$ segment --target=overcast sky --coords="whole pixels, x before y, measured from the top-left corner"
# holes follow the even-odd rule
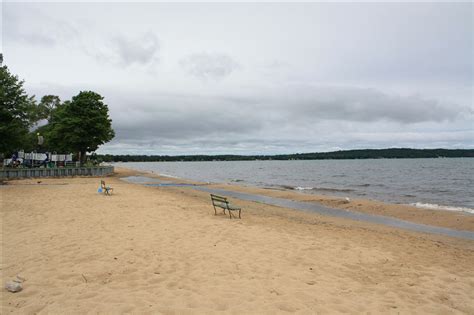
[[[474,148],[473,61],[473,3],[298,3],[223,4],[107,3],[2,3],[2,48],[5,64],[24,81],[28,93],[37,95],[55,94],[65,101],[82,90],[93,90],[103,95],[109,108],[117,138],[99,149],[100,153],[149,154],[265,154],[328,151],[341,149],[401,147],[432,148]]]

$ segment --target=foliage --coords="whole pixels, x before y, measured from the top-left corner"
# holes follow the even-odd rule
[[[46,95],[42,97],[40,102],[37,107],[37,120],[46,119],[49,121],[51,120],[51,117],[54,110],[60,106],[61,106],[61,101],[59,97],[54,95]]]
[[[359,159],[402,158],[435,158],[444,157],[448,158],[461,157],[474,157],[474,150],[470,149],[457,149],[453,150],[445,149],[420,149],[398,148],[393,148],[389,149],[374,149],[352,150],[318,153],[310,153],[279,155],[250,155],[246,156],[238,155],[192,155],[170,156],[162,156],[156,155],[152,156],[146,155],[98,155],[99,158],[106,162],[139,162],[162,161],[233,161],[256,160],[311,160],[334,159]]]
[[[24,82],[19,80],[17,76],[11,74],[7,66],[1,64],[0,69],[0,153],[8,154],[18,149],[22,148],[28,137],[29,128],[34,122],[35,102],[33,96],[28,96],[23,87]],[[3,55],[0,58],[3,62]]]
[[[114,132],[111,126],[111,120],[108,114],[108,106],[103,103],[103,97],[95,92],[89,91],[81,91],[78,95],[74,96],[70,102],[65,102],[61,105],[56,107],[51,113],[51,120],[50,125],[44,132],[49,139],[48,145],[53,144],[57,151],[67,152],[70,151],[80,153],[81,161],[85,161],[86,153],[94,151],[101,145],[111,140],[114,136]]]

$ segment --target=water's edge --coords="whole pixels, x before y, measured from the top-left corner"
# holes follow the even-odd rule
[[[444,210],[474,214],[474,196],[470,187],[474,187],[474,159],[431,159],[385,160],[368,160],[288,161],[273,161],[185,162],[137,162],[117,163],[117,166],[158,174],[162,176],[207,183],[221,183],[255,187],[291,190],[314,195],[324,195],[345,198],[374,200],[394,204],[403,204],[436,210]]]
[[[313,203],[300,202],[286,199],[254,194],[239,192],[228,190],[212,188],[201,185],[197,185],[181,183],[175,183],[145,176],[132,176],[120,178],[123,180],[131,183],[140,184],[148,186],[186,186],[192,189],[239,199],[248,201],[259,202],[271,205],[294,209],[307,212],[336,217],[384,225],[411,231],[442,235],[470,240],[474,240],[474,232],[457,230],[446,228],[427,225],[410,222],[390,217],[369,214],[334,208],[330,208]]]

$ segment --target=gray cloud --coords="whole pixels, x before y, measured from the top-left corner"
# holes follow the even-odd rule
[[[93,38],[98,34],[86,34],[80,32],[77,26],[68,21],[45,15],[43,12],[30,10],[31,9],[20,10],[5,10],[4,15],[4,23],[6,30],[4,31],[5,41],[12,42],[19,41],[31,46],[40,46],[45,47],[62,46],[75,51],[81,51],[86,54],[95,58],[100,62],[113,63],[123,66],[135,65],[149,65],[158,61],[160,45],[158,37],[152,32],[137,32],[132,35],[126,35],[120,32],[115,34],[109,39],[98,42]],[[21,4],[14,4],[17,6]]]
[[[158,38],[153,32],[149,32],[135,37],[117,36],[111,42],[111,51],[109,52],[115,60],[124,65],[130,65],[134,64],[145,65],[149,64],[158,60],[158,55],[160,46]]]
[[[47,47],[64,44],[73,40],[79,36],[79,31],[71,24],[67,21],[44,15],[40,12],[34,12],[25,8],[23,11],[15,10],[3,10],[3,35],[5,41],[18,41],[32,45],[38,45]],[[47,20],[47,23],[39,23],[43,20]]]
[[[121,109],[113,113],[114,126],[117,131],[117,138],[138,141],[143,138],[164,143],[172,143],[178,140],[189,140],[203,138],[208,138],[213,136],[225,138],[240,137],[244,134],[250,134],[262,128],[263,122],[257,116],[253,117],[246,111],[238,111],[236,107],[240,104],[221,98],[215,98],[195,96],[171,95],[152,95],[135,100],[132,104],[118,103]],[[120,97],[117,102],[125,98]]]
[[[112,64],[124,67],[135,65],[149,67],[159,62],[160,43],[157,35],[152,32],[145,33],[139,33],[131,35],[125,35],[121,33],[115,34],[109,39],[99,43],[94,43],[94,41],[88,38],[83,38],[75,43],[78,48],[88,55],[96,59],[99,63]]]
[[[220,79],[225,77],[229,75],[234,71],[239,68],[239,64],[233,59],[229,56],[225,54],[219,53],[195,53],[197,54],[192,54],[180,60],[180,64],[187,73],[199,78],[208,79]]]
[[[283,88],[272,93],[274,101],[279,103],[284,110],[286,116],[291,119],[301,119],[309,121],[320,120],[340,120],[366,122],[374,122],[384,120],[407,124],[433,121],[437,122],[456,119],[460,115],[472,115],[472,111],[467,107],[463,107],[453,104],[442,103],[438,101],[421,97],[417,95],[409,96],[392,95],[373,89],[346,87],[307,87],[293,87]]]

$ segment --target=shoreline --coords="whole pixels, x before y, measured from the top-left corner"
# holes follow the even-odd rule
[[[474,215],[474,206],[472,197],[468,188],[472,182],[469,176],[472,163],[458,161],[450,163],[422,161],[405,164],[400,162],[367,164],[363,161],[350,164],[344,163],[338,167],[337,162],[317,161],[313,164],[306,161],[268,161],[264,163],[238,162],[216,162],[205,161],[201,162],[189,162],[165,163],[145,162],[113,163],[119,167],[132,168],[137,170],[161,172],[186,179],[217,184],[233,184],[259,188],[282,189],[293,191],[300,191],[317,196],[324,196],[357,199],[367,199],[389,204],[406,205],[422,209],[438,210],[469,213]],[[400,171],[394,171],[399,167]]]
[[[254,194],[297,201],[313,203],[328,207],[375,215],[390,217],[410,222],[457,230],[474,232],[474,214],[464,212],[439,209],[434,210],[405,204],[396,204],[370,199],[354,198],[347,202],[344,197],[325,195],[310,194],[303,191],[274,188],[267,188],[248,185],[241,185],[237,182],[220,184],[210,183],[205,183],[188,179],[167,175],[158,174],[151,171],[142,171],[123,167],[123,166],[116,167],[116,170],[126,170],[126,173],[133,174],[147,174],[147,176],[159,178],[165,181],[205,185],[212,188],[221,189]],[[297,209],[291,209],[297,211]]]

